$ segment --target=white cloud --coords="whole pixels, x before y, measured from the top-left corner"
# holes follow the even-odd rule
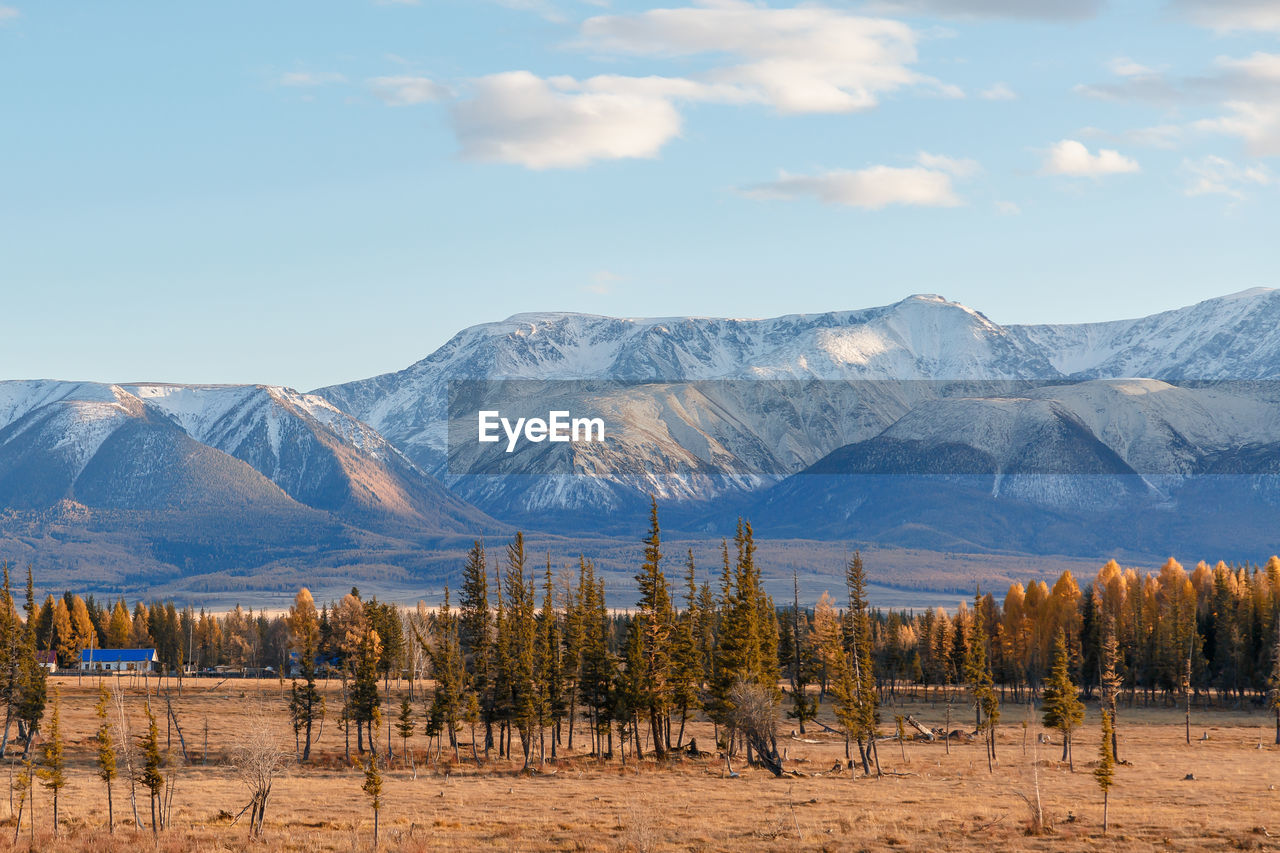
[[[981,166],[976,160],[961,158],[953,158],[941,155],[935,155],[925,152],[920,152],[917,156],[917,163],[924,168],[948,173],[958,178],[964,178],[971,177],[981,172]]]
[[[598,295],[605,295],[612,292],[614,285],[623,280],[623,276],[606,269],[601,269],[591,274],[591,283],[581,288],[586,292]]]
[[[1083,19],[1095,16],[1102,6],[1102,0],[882,0],[873,6],[890,11],[963,18]]]
[[[1184,159],[1180,170],[1190,179],[1185,191],[1188,196],[1223,195],[1239,200],[1245,199],[1245,189],[1269,186],[1275,184],[1275,177],[1263,166],[1240,166],[1224,158],[1211,155],[1196,160]]]
[[[668,94],[609,88],[601,84],[584,86],[571,78],[542,79],[525,70],[487,76],[474,81],[472,97],[453,106],[454,125],[464,158],[516,164],[535,169],[580,167],[597,160],[656,157],[663,145],[679,134],[682,121]]]
[[[1184,135],[1184,129],[1181,125],[1165,124],[1127,130],[1119,133],[1112,133],[1096,127],[1086,127],[1079,130],[1080,136],[1122,142],[1126,144],[1167,150],[1176,148]]]
[[[706,84],[730,87],[738,92],[737,99],[769,104],[782,113],[842,113],[874,108],[881,96],[908,86],[926,86],[946,96],[962,95],[959,90],[918,73],[910,67],[917,59],[915,30],[900,21],[857,16],[841,10],[815,6],[775,9],[736,0],[710,0],[701,6],[651,10],[636,14],[601,16],[588,19],[582,26],[583,46],[607,52],[666,57],[712,56],[728,58],[729,63],[698,76]]]
[[[1110,149],[1100,149],[1097,154],[1091,154],[1085,145],[1079,141],[1067,139],[1055,144],[1049,149],[1041,170],[1041,174],[1083,177],[1099,177],[1107,175],[1138,172],[1141,168],[1136,161]]]
[[[963,177],[974,174],[980,168],[972,161],[922,154],[918,158],[919,165],[911,167],[896,167],[877,165],[858,170],[833,170],[815,175],[795,175],[784,172],[776,180],[742,188],[741,193],[750,198],[769,200],[794,200],[802,198],[814,198],[824,203],[877,210],[893,205],[935,207],[955,207],[964,204],[954,190],[953,177]]]
[[[1227,115],[1195,122],[1195,128],[1204,131],[1235,136],[1243,139],[1249,152],[1256,156],[1280,156],[1280,103],[1273,101],[1265,103],[1250,101],[1231,101],[1223,105],[1230,111]]]
[[[450,93],[449,89],[426,77],[407,75],[387,76],[372,78],[368,82],[375,96],[387,104],[393,106],[415,105],[437,101],[448,97]]]
[[[1244,31],[1280,31],[1280,4],[1273,0],[1175,0],[1175,6],[1181,9],[1198,25],[1221,32]]]
[[[915,72],[917,33],[903,22],[854,15],[842,10],[810,5],[778,9],[739,0],[703,0],[695,6],[591,17],[582,24],[579,47],[604,54],[627,54],[673,60],[697,59],[703,71],[683,76],[631,76],[608,74],[582,79],[566,76],[539,77],[525,70],[496,74],[472,81],[472,96],[453,107],[454,129],[466,158],[513,163],[538,169],[582,166],[598,160],[653,156],[681,130],[681,103],[766,104],[783,113],[844,113],[873,108],[884,95],[910,86],[944,97],[965,97],[961,89]]]
[[[1145,76],[1157,73],[1154,69],[1136,62],[1131,59],[1124,57],[1119,57],[1112,60],[1108,63],[1108,68],[1115,74],[1124,77]]]
[[[995,201],[996,211],[1003,215],[1018,215],[1022,212],[1019,205],[1010,201]]]
[[[1005,100],[1015,100],[1018,96],[1008,85],[1002,82],[997,82],[990,87],[980,92],[979,97],[986,100],[1004,101]]]
[[[19,18],[21,14],[17,8],[5,5],[0,5],[0,25]]]
[[[291,87],[313,87],[332,84],[342,83],[346,81],[346,76],[336,72],[286,72],[278,78],[279,85]]]

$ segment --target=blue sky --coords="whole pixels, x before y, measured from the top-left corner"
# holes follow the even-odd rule
[[[998,322],[1067,322],[1135,316],[1278,281],[1280,180],[1280,1],[1260,0],[888,0],[803,4],[721,1],[685,5],[573,0],[111,3],[78,0],[0,0],[0,284],[4,298],[0,374],[6,378],[266,382],[306,389],[401,368],[428,354],[462,327],[530,310],[568,310],[625,316],[684,315],[764,316],[871,306],[930,291],[981,309]]]

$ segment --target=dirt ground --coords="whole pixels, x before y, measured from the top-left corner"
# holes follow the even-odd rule
[[[868,778],[844,768],[844,740],[812,725],[802,738],[787,720],[780,725],[787,768],[805,775],[780,779],[737,762],[731,777],[720,757],[602,765],[580,750],[529,775],[505,761],[426,764],[424,737],[410,738],[417,773],[403,766],[400,739],[393,741],[398,756],[385,778],[380,847],[389,850],[919,850],[1179,850],[1280,849],[1280,748],[1274,745],[1274,719],[1261,713],[1194,710],[1191,745],[1187,745],[1181,709],[1120,709],[1120,758],[1130,763],[1116,768],[1108,836],[1102,836],[1102,800],[1092,773],[1100,739],[1095,706],[1076,736],[1074,773],[1061,761],[1061,743],[1039,745],[1035,723],[1024,732],[1025,706],[1005,704],[998,739],[998,765],[989,773],[982,745],[887,741],[880,742],[882,778]],[[372,813],[361,789],[364,774],[345,762],[341,731],[330,720],[322,730],[315,767],[290,766],[274,784],[261,841],[248,841],[246,819],[231,823],[248,801],[247,790],[224,760],[250,726],[272,726],[291,754],[293,744],[279,682],[190,680],[171,698],[192,762],[184,762],[177,733],[167,731],[154,680],[148,689],[175,779],[171,828],[151,838],[147,792],[137,789],[142,829],[134,827],[127,780],[114,785],[116,834],[107,835],[105,788],[94,772],[96,680],[59,677],[70,779],[60,798],[61,839],[53,840],[49,791],[37,787],[35,838],[30,838],[29,809],[15,844],[13,812],[0,804],[0,849],[54,851],[199,850],[344,851],[373,849]],[[948,709],[944,702],[911,701],[882,708],[888,734],[897,713],[910,713],[927,726],[942,726]],[[143,729],[144,686],[137,682],[124,686],[135,734]],[[1050,832],[1028,836],[1028,798],[1035,800],[1037,784]],[[689,728],[703,750],[715,742],[711,725],[699,722]],[[972,723],[972,710],[957,702],[950,711],[953,729]],[[328,705],[338,707],[336,685],[329,685]],[[210,756],[203,761],[206,724]]]

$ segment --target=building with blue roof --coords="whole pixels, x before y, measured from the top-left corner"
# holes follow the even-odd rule
[[[140,671],[149,672],[158,670],[158,656],[155,648],[148,649],[86,649],[81,652],[80,669],[87,671]]]

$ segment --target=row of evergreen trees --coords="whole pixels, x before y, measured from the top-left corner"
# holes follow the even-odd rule
[[[446,740],[458,756],[463,731],[469,731],[472,758],[518,754],[525,764],[574,747],[575,736],[586,730],[588,752],[603,757],[666,753],[685,748],[686,725],[695,713],[705,713],[724,734],[721,746],[781,772],[774,728],[781,689],[780,611],[762,587],[751,525],[740,520],[733,541],[722,544],[718,589],[699,579],[691,552],[684,556],[682,607],[667,577],[655,502],[642,562],[635,576],[638,594],[635,613],[616,614],[607,607],[603,582],[591,561],[580,557],[576,575],[557,584],[549,558],[541,573],[532,567],[519,532],[491,569],[483,542],[477,541],[468,555],[456,611],[448,588],[442,606],[432,613],[422,608],[406,617],[409,646],[422,652],[434,684],[427,697],[426,734]],[[337,722],[349,736],[354,723],[358,752],[372,744],[381,714],[378,685],[385,648],[377,605],[352,595],[318,614],[309,591],[303,589],[286,619],[298,657],[298,676],[291,691],[290,708],[303,760],[310,755],[313,733],[325,709],[316,681],[332,665],[343,682],[343,705]],[[850,608],[823,638],[823,655],[837,677],[834,689],[837,715],[866,768],[874,761],[874,733],[877,720],[872,621],[861,560],[856,555],[849,565]],[[411,726],[407,699],[400,715],[404,726]],[[399,637],[396,619],[387,619],[384,627]],[[812,698],[800,720],[813,719]]]

